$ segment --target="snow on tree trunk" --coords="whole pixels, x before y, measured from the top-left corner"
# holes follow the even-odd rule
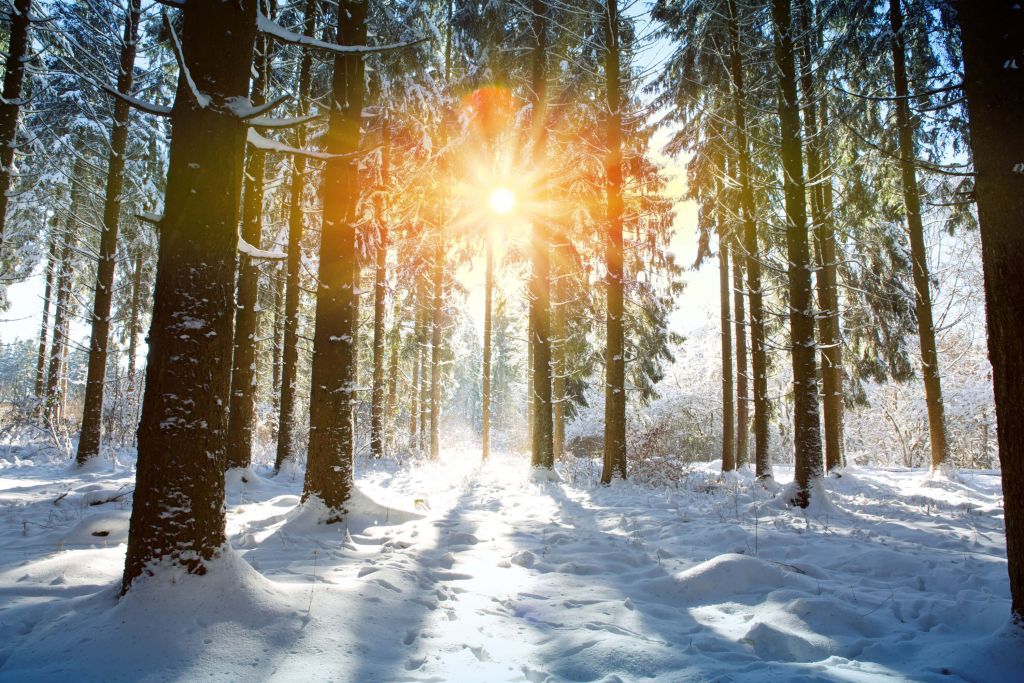
[[[180,567],[200,575],[225,544],[224,479],[226,414],[230,388],[233,292],[236,268],[239,209],[247,126],[224,103],[230,98],[247,98],[256,28],[256,0],[231,2],[187,2],[182,11],[182,58],[189,71],[180,73],[171,121],[170,159],[164,213],[159,232],[159,251],[142,414],[138,434],[138,467],[122,590],[127,591],[135,579],[163,564]],[[192,83],[203,97],[193,94]]]

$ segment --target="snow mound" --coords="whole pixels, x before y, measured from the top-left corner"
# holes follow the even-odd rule
[[[353,487],[349,498],[346,502],[344,520],[336,525],[325,524],[334,513],[317,497],[311,497],[288,513],[281,530],[291,534],[312,535],[325,532],[325,527],[332,527],[329,531],[333,534],[340,525],[352,532],[359,532],[374,526],[389,526],[398,525],[423,518],[422,514],[382,504],[373,499],[357,487]]]
[[[765,595],[772,591],[784,588],[809,589],[814,584],[808,578],[775,564],[742,554],[726,553],[671,576],[671,593],[683,603],[696,604],[705,604],[729,601],[739,595]]]
[[[208,564],[208,572],[202,576],[189,575],[179,568],[163,567],[152,576],[140,578],[120,601],[115,585],[92,595],[58,604],[10,656],[4,664],[4,676],[11,680],[170,680],[227,679],[243,665],[256,677],[273,654],[264,648],[268,641],[287,646],[287,631],[301,629],[303,613],[291,606],[281,588],[262,576],[229,549]],[[233,643],[232,648],[210,648],[212,642]],[[73,657],[53,657],[54,652],[75,653]]]
[[[91,514],[68,531],[60,534],[60,541],[67,544],[90,546],[97,545],[109,546],[127,542],[129,529],[130,515],[130,510],[121,510]]]

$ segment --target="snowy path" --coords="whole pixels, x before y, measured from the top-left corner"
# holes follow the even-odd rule
[[[114,606],[113,593],[122,561],[127,509],[122,501],[91,506],[131,482],[128,474],[71,476],[53,466],[0,470],[0,680],[185,680],[483,681],[928,680],[1019,680],[1024,668],[1024,643],[1005,630],[1008,607],[998,477],[990,473],[965,473],[963,482],[924,482],[922,472],[857,470],[829,483],[833,504],[807,516],[785,509],[746,477],[718,486],[709,466],[687,478],[677,492],[652,492],[628,485],[598,490],[577,473],[575,483],[530,482],[524,460],[504,457],[480,467],[472,454],[452,454],[445,463],[361,476],[361,489],[398,509],[421,508],[424,517],[394,525],[398,512],[351,530],[312,528],[293,513],[299,481],[263,479],[229,483],[229,533],[237,554],[200,581],[153,582]]]

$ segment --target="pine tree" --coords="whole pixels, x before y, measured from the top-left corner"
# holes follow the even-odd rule
[[[1017,299],[1024,274],[1024,236],[1020,229],[1020,216],[1024,214],[1024,196],[1019,152],[1024,146],[1024,133],[1018,123],[1024,112],[1024,71],[1014,66],[1024,63],[1024,20],[1017,2],[1004,0],[983,3],[958,0],[954,5],[962,39],[965,77],[963,86],[970,123],[971,151],[976,172],[975,191],[982,245],[989,355],[992,367],[998,426],[998,439],[1004,502],[1008,565],[1013,621],[1024,628],[1024,428],[1024,376],[1021,372],[1021,360],[1024,356],[1024,319]]]
[[[172,113],[171,151],[164,215],[160,224],[160,243],[142,415],[138,433],[138,466],[122,591],[160,562],[175,565],[200,575],[225,543],[224,494],[225,409],[229,400],[233,286],[236,268],[237,231],[247,123],[223,103],[247,98],[256,26],[256,3],[250,0],[234,3],[187,3],[181,11],[182,36],[179,40],[170,21],[166,22],[179,62],[178,88]]]

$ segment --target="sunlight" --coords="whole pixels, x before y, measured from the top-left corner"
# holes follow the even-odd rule
[[[516,208],[516,195],[512,190],[506,187],[498,187],[493,189],[489,197],[489,206],[494,213],[500,215],[508,215]]]

